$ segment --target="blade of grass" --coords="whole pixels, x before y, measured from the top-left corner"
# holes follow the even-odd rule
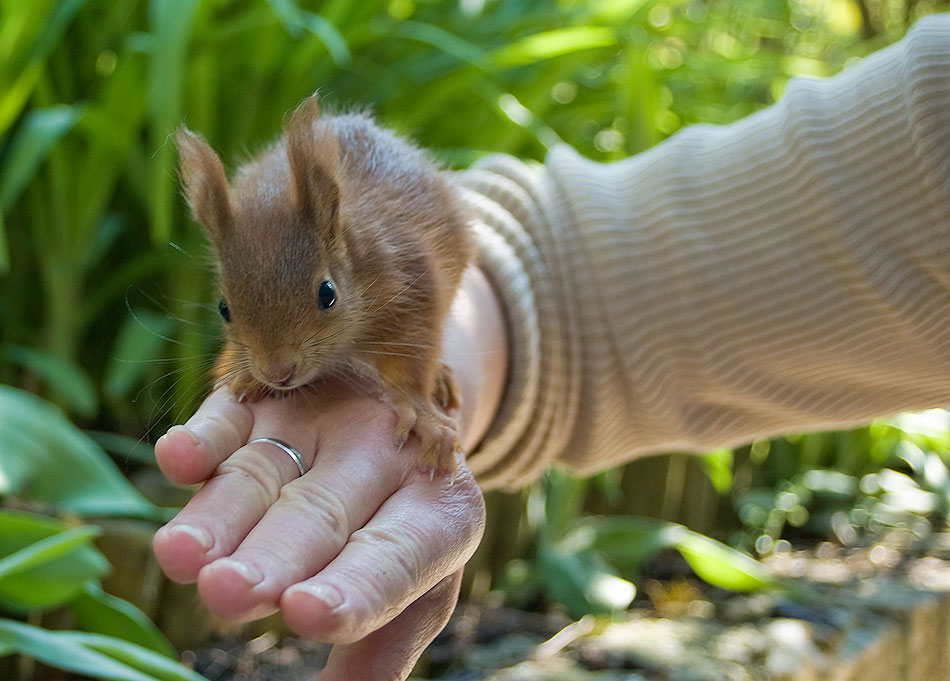
[[[35,174],[40,165],[60,138],[72,129],[81,116],[81,111],[78,107],[61,105],[46,109],[34,110],[27,116],[10,145],[9,151],[5,159],[0,177],[0,212],[6,213]]]
[[[525,65],[552,58],[585,50],[613,46],[617,44],[620,38],[617,30],[611,27],[591,26],[575,26],[533,34],[491,52],[490,63],[493,68],[502,68]]]
[[[58,43],[62,35],[87,0],[61,0],[47,17],[36,15],[32,19],[38,20],[43,27],[36,39],[18,60],[15,55],[9,62],[2,65],[3,69],[0,73],[0,82],[3,86],[0,90],[0,137],[2,137],[21,112],[42,72],[43,63]],[[46,9],[40,3],[24,3],[24,6],[32,6],[34,12],[40,13]]]
[[[341,67],[349,65],[351,61],[351,54],[345,38],[331,21],[317,14],[303,10],[292,0],[268,0],[268,4],[283,23],[287,31],[293,36],[305,30],[319,38],[325,47],[335,65]]]
[[[182,118],[184,81],[187,70],[186,57],[191,33],[199,4],[196,0],[154,0],[150,6],[149,18],[152,29],[148,95],[148,105],[151,132],[150,140],[154,153],[149,185],[149,209],[151,233],[154,243],[163,243],[171,237],[174,201],[177,197],[173,172],[174,150],[169,137]]]
[[[0,276],[1,276],[9,272],[10,263],[9,258],[9,253],[5,229],[5,225],[2,212],[0,212]]]

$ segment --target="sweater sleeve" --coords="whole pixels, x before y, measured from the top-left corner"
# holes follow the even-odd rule
[[[708,450],[789,432],[852,426],[886,414],[950,403],[950,14],[920,20],[903,40],[827,80],[794,79],[778,104],[730,126],[692,126],[643,154],[607,166],[587,161],[568,148],[554,148],[542,168],[499,155],[458,176],[461,192],[474,215],[482,266],[501,296],[508,319],[512,355],[505,397],[487,437],[468,461],[484,486],[518,487],[554,463],[586,475],[652,452]]]

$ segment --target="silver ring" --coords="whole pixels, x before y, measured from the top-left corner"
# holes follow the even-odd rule
[[[275,438],[265,437],[261,437],[253,440],[247,443],[248,445],[256,443],[267,443],[276,446],[290,456],[296,465],[301,477],[307,472],[301,456],[297,450],[290,445],[282,441]]]

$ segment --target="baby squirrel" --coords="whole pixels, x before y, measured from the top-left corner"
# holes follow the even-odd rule
[[[277,143],[237,170],[230,185],[219,157],[201,136],[183,127],[176,136],[184,191],[196,220],[203,226],[215,249],[226,340],[214,369],[217,382],[227,382],[235,398],[254,400],[303,388],[327,376],[354,373],[370,382],[396,411],[395,443],[401,448],[412,431],[420,440],[423,467],[454,472],[459,440],[457,422],[446,413],[460,406],[451,372],[440,360],[443,323],[473,252],[473,239],[447,179],[419,150],[378,126],[366,114],[322,115],[315,94],[298,106]]]

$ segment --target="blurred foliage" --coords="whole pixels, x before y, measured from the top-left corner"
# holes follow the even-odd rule
[[[501,151],[540,160],[551,145],[564,141],[594,159],[608,160],[639,152],[691,122],[730,122],[776,100],[791,75],[832,73],[853,59],[898,38],[918,15],[945,7],[947,3],[832,0],[757,0],[753,2],[618,0],[329,1],[303,4],[292,0],[125,0],[107,3],[82,0],[1,1],[0,6],[0,217],[0,380],[43,393],[83,422],[138,437],[147,427],[157,431],[186,414],[207,385],[207,371],[215,345],[212,285],[203,237],[187,217],[178,189],[171,133],[183,120],[207,136],[231,166],[278,135],[285,113],[315,89],[335,108],[369,107],[387,125],[413,138],[449,164],[464,165],[485,152]]]
[[[459,0],[115,0],[0,0],[0,381],[46,397],[90,433],[86,438],[61,416],[15,392],[0,393],[0,462],[10,476],[0,494],[21,494],[59,462],[83,472],[82,459],[101,460],[101,445],[139,462],[151,456],[138,440],[184,417],[206,390],[217,336],[210,265],[201,233],[188,219],[179,194],[171,133],[183,121],[204,134],[232,167],[277,136],[287,111],[317,88],[331,108],[370,108],[384,124],[412,137],[449,166],[464,166],[487,152],[504,152],[539,161],[553,144],[568,143],[592,159],[608,161],[637,153],[692,123],[728,123],[776,101],[793,75],[827,75],[899,38],[920,15],[949,8],[936,0]],[[736,541],[746,552],[780,540],[792,527],[843,540],[839,530],[890,522],[918,530],[946,511],[945,468],[948,456],[939,434],[928,440],[899,420],[848,433],[789,438],[705,457],[704,467],[717,490],[734,495],[742,525]],[[635,576],[636,560],[607,549],[606,538],[646,549],[672,545],[688,556],[717,553],[685,530],[638,519],[577,521],[588,509],[622,509],[623,471],[586,484],[555,473],[526,494],[530,504],[527,533],[539,548],[533,559],[548,589],[558,589],[580,609],[601,607],[589,599],[592,574],[618,587]],[[103,502],[52,487],[44,502],[70,504]],[[692,491],[682,484],[663,493],[688,497]],[[20,641],[40,641],[13,627]]]
[[[589,490],[590,481],[572,477],[559,470],[552,470],[532,489],[528,502],[528,520],[533,530],[533,559],[516,559],[510,562],[498,581],[500,589],[510,604],[525,606],[544,597],[563,606],[573,618],[592,613],[606,614],[619,612],[629,607],[637,592],[636,585],[644,566],[662,550],[676,550],[698,576],[713,586],[733,591],[745,592],[780,587],[779,583],[764,566],[743,553],[678,524],[651,518],[625,515],[593,516],[583,514],[583,505]]]
[[[765,555],[803,540],[823,539],[845,546],[866,545],[873,542],[925,543],[934,531],[944,530],[950,506],[950,413],[941,408],[877,421],[867,428],[841,433],[817,433],[755,443],[743,453],[742,475],[747,481],[733,496],[741,527],[732,542],[747,550]]]
[[[126,681],[200,681],[203,677],[179,665],[176,652],[164,636],[145,615],[131,604],[105,593],[98,581],[109,569],[108,560],[90,543],[100,532],[95,526],[77,526],[30,513],[2,510],[0,514],[0,658],[19,653],[54,667],[96,678]],[[2,615],[19,615],[33,621],[44,613],[57,610],[64,611],[78,631],[51,630]]]
[[[175,650],[150,619],[132,604],[103,591],[100,581],[111,569],[107,560],[91,543],[102,533],[97,526],[77,524],[76,515],[115,516],[163,519],[168,515],[148,501],[129,483],[106,453],[92,440],[70,423],[56,407],[27,392],[0,385],[0,497],[15,497],[19,504],[70,515],[66,521],[17,510],[0,509],[0,658],[20,654],[58,668],[98,678],[144,681],[197,681],[202,677],[178,665]],[[38,626],[47,613],[61,621],[56,631]],[[61,631],[63,620],[78,630]],[[20,664],[21,673],[30,665]],[[28,679],[29,672],[17,676]]]

